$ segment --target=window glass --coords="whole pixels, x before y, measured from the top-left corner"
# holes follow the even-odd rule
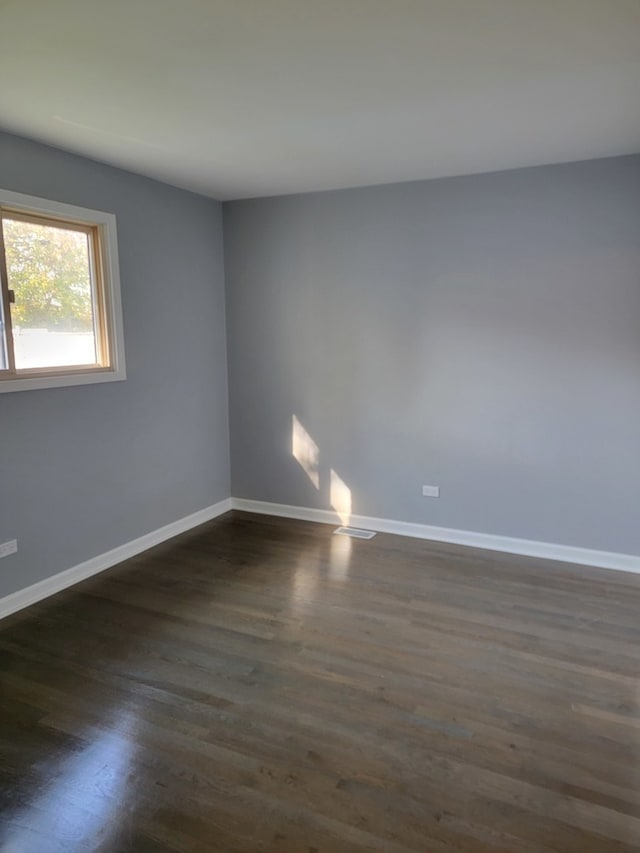
[[[3,227],[8,288],[12,293],[10,306],[16,370],[97,364],[94,292],[92,280],[91,232],[19,218],[3,217]]]

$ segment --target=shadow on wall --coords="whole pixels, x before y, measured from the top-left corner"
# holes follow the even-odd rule
[[[352,497],[350,488],[333,468],[323,468],[321,464],[319,447],[294,413],[292,417],[292,454],[315,488],[321,492],[327,489],[329,506],[335,511],[343,525],[348,526],[352,513]]]

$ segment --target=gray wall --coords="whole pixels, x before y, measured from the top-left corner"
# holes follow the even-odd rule
[[[313,507],[328,507],[328,476],[332,467],[352,490],[354,513],[638,554],[640,553],[640,159],[627,157],[461,178],[224,204],[233,496]],[[321,486],[318,492],[291,455],[291,418],[296,415],[320,448]],[[441,486],[440,500],[421,497],[423,482]]]
[[[0,135],[0,187],[115,213],[117,217],[128,380],[122,382],[2,394],[0,398],[0,541],[19,539],[19,554],[0,560],[0,596],[33,583],[229,496],[227,387],[221,211],[217,202],[8,135]]]

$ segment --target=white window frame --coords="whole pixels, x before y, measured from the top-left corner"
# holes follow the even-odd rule
[[[0,205],[16,212],[83,224],[97,228],[101,252],[101,270],[104,293],[104,309],[108,339],[110,366],[74,370],[73,366],[60,367],[60,372],[49,370],[38,375],[26,376],[18,374],[0,379],[0,393],[119,381],[126,379],[123,326],[116,223],[116,217],[112,214],[0,189]]]

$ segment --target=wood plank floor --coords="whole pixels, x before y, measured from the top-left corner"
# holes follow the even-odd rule
[[[379,534],[369,542],[333,536],[329,526],[231,513],[0,623],[0,849],[6,853],[217,851],[494,851],[583,853],[640,850],[640,577]]]

